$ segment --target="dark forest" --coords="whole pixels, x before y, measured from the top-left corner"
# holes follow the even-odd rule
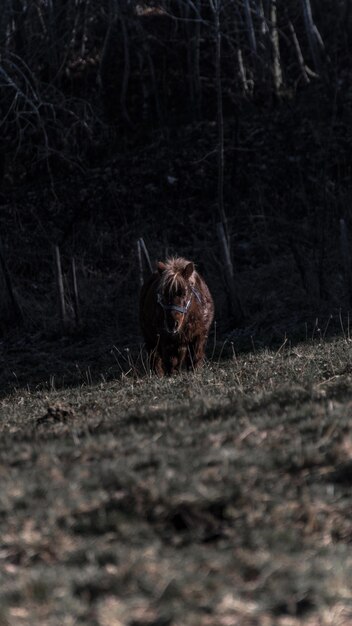
[[[134,348],[141,342],[136,313],[141,277],[149,270],[145,250],[152,263],[175,253],[192,259],[209,283],[215,299],[217,338],[234,340],[246,348],[256,341],[262,345],[341,329],[341,316],[348,315],[352,294],[350,249],[351,117],[350,59],[352,19],[349,1],[275,0],[190,0],[140,4],[118,0],[95,2],[88,0],[34,1],[8,0],[0,17],[0,261],[0,330],[14,354],[41,344],[44,352],[58,351],[60,336],[83,342],[93,363],[113,345]]]

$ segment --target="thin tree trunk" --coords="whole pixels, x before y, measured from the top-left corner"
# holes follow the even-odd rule
[[[258,46],[261,50],[260,59],[260,67],[259,78],[261,85],[261,89],[266,90],[269,81],[269,85],[272,79],[268,78],[271,76],[271,44],[269,27],[262,0],[259,0],[257,10],[260,23],[258,41]]]
[[[321,60],[320,55],[319,48],[317,44],[317,36],[318,32],[315,24],[313,19],[311,5],[309,0],[301,0],[306,31],[314,65],[316,73],[321,73]]]
[[[254,27],[253,22],[251,9],[250,4],[250,0],[244,0],[244,9],[248,35],[250,47],[254,63],[256,65],[257,49],[257,45]]]
[[[229,238],[228,223],[224,207],[224,130],[223,107],[222,89],[221,68],[221,33],[220,22],[221,0],[216,0],[213,5],[215,25],[216,49],[216,82],[217,104],[217,125],[218,135],[217,158],[218,180],[217,196],[219,216],[223,224],[228,247],[229,245]]]
[[[281,64],[280,52],[279,39],[279,35],[277,25],[277,0],[272,0],[271,5],[271,36],[273,52],[273,74],[275,91],[277,95],[279,95],[283,82]]]
[[[223,260],[230,305],[231,314],[233,317],[233,321],[236,325],[242,323],[244,319],[244,311],[239,293],[239,289],[235,279],[234,271],[229,249],[226,238],[223,225],[221,222],[217,224],[217,233]]]
[[[200,15],[201,5],[200,0],[196,0],[197,16],[195,27],[194,41],[193,62],[194,87],[195,97],[195,103],[197,118],[200,118],[201,112],[201,101],[202,95],[201,91],[200,68],[200,53],[201,31],[201,13]]]
[[[150,108],[148,102],[145,101],[145,97],[152,93],[154,100],[156,113],[161,125],[164,125],[163,122],[164,117],[160,101],[159,93],[155,70],[155,66],[150,51],[146,33],[137,19],[136,26],[140,43],[140,53],[141,57],[140,66],[143,66],[146,60],[149,71],[151,86],[152,84],[151,91],[148,87],[146,79],[148,77],[141,76],[142,83],[143,105],[143,115],[150,113]]]
[[[18,56],[22,58],[26,58],[27,47],[26,49],[27,40],[25,24],[26,16],[26,10],[23,6],[20,0],[13,0],[12,5],[12,11],[11,30],[13,34],[13,38],[15,45],[15,51]]]
[[[22,310],[17,300],[13,286],[10,272],[8,268],[5,256],[2,245],[0,240],[0,263],[3,273],[7,289],[11,303],[13,312],[15,317],[17,321],[23,322],[23,315]]]
[[[311,81],[310,80],[307,73],[306,67],[301,49],[295,30],[293,25],[291,21],[288,22],[292,37],[298,60],[304,82],[307,84]]]
[[[67,319],[65,302],[64,287],[62,271],[60,251],[58,245],[54,246],[55,269],[57,284],[59,303],[60,314],[62,330],[64,332],[67,326]]]
[[[86,45],[87,37],[88,25],[89,13],[88,15],[89,4],[90,4],[89,0],[86,0],[84,8],[83,23],[83,28],[81,44],[81,49],[80,53],[82,57],[84,57],[86,52]]]
[[[262,0],[259,0],[258,7],[258,12],[260,20],[260,33],[262,38],[264,38],[268,35],[269,31],[266,19]]]
[[[143,238],[140,238],[139,240],[141,245],[141,249],[144,255],[148,269],[150,272],[151,274],[153,271],[152,265],[151,263],[149,254],[145,243]]]
[[[189,90],[190,107],[193,114],[195,111],[195,94],[194,83],[193,60],[193,30],[194,26],[190,19],[190,7],[187,1],[184,7],[185,14],[183,18],[185,21],[185,28],[184,28],[187,50],[187,74]]]
[[[57,70],[59,65],[58,58],[58,53],[57,49],[58,39],[56,16],[53,4],[53,0],[47,0],[46,6],[47,8],[47,35],[48,39],[47,44],[48,47],[47,52],[47,63],[51,70],[51,78],[53,78]]]
[[[1,48],[5,48],[6,52],[8,51],[9,41],[10,38],[8,36],[9,25],[11,21],[11,13],[10,4],[9,0],[3,0],[3,4],[2,11],[0,11],[0,34]],[[0,62],[2,58],[1,49],[0,50]]]
[[[128,31],[126,23],[126,19],[125,15],[121,12],[120,19],[122,35],[124,55],[124,65],[122,81],[120,101],[122,114],[126,121],[131,125],[132,125],[127,109],[127,94],[130,75],[130,52]]]
[[[142,260],[141,243],[140,239],[138,239],[137,242],[137,254],[139,270],[139,278],[140,286],[142,287],[144,283],[144,279],[143,264]]]
[[[242,50],[239,47],[237,50],[238,65],[239,69],[239,73],[242,85],[243,91],[245,94],[248,93],[248,84],[246,74],[246,72],[243,60]]]
[[[73,298],[74,308],[74,310],[76,326],[78,327],[80,324],[81,320],[79,302],[79,296],[77,278],[75,259],[73,258],[72,257],[71,264],[72,279],[73,291],[74,300]]]
[[[143,285],[146,277],[153,273],[153,270],[148,251],[143,238],[139,238],[137,241],[137,252],[139,269],[140,285]],[[144,271],[146,266],[148,270],[148,274]]]

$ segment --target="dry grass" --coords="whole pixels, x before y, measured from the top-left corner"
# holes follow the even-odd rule
[[[344,340],[287,346],[276,352],[265,350],[225,361],[209,362],[202,372],[161,380],[154,377],[123,376],[117,380],[59,390],[26,391],[20,388],[1,400],[0,469],[3,484],[0,497],[1,558],[0,624],[84,624],[90,626],[233,626],[284,626],[349,625],[352,619],[351,573],[352,559],[348,550],[352,535],[350,486],[352,441],[350,392],[352,380],[350,343]]]

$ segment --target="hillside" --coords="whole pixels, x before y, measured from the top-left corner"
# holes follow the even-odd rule
[[[212,357],[201,372],[164,379],[137,374],[131,360],[130,371],[109,382],[90,384],[88,370],[86,384],[57,391],[53,379],[40,391],[15,388],[0,401],[0,469],[1,473],[0,520],[1,547],[0,556],[0,625],[168,626],[347,626],[352,623],[351,495],[350,490],[352,437],[351,412],[351,346],[348,336],[330,341],[312,340],[292,347],[288,341],[275,351],[266,349],[236,356],[233,345],[228,359]]]

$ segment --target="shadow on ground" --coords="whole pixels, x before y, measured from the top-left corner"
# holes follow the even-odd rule
[[[9,334],[0,342],[2,367],[0,374],[0,393],[2,397],[21,388],[29,390],[54,389],[61,389],[110,381],[125,376],[142,377],[150,372],[142,338],[137,332],[134,336],[126,336],[126,341],[117,340],[108,329],[99,335],[88,331],[77,331],[64,335],[58,333],[47,336],[41,333],[31,334],[18,330]],[[254,325],[232,330],[224,325],[215,324],[210,335],[207,348],[207,360],[214,361],[227,360],[244,353],[254,353],[266,348],[277,350],[303,342],[312,343],[335,337],[350,338],[349,315],[336,312],[334,316],[326,313],[320,319],[312,315],[297,322],[297,318],[279,326],[267,323],[263,328]]]

